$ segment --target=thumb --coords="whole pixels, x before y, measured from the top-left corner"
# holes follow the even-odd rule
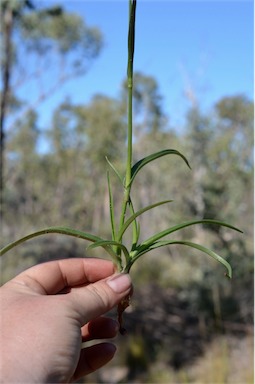
[[[72,305],[82,326],[91,320],[100,316],[107,312],[120,302],[125,297],[131,292],[132,286],[131,280],[129,274],[124,274],[115,274],[108,278],[82,287],[73,288],[69,295],[69,299],[71,299]]]

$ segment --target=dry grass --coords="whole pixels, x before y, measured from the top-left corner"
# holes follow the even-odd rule
[[[229,337],[220,337],[214,340],[207,348],[205,354],[201,357],[192,365],[177,372],[158,366],[153,368],[153,371],[147,383],[182,384],[186,383],[205,384],[254,384],[254,363],[253,336],[249,335],[243,338]]]
[[[128,369],[125,365],[119,366],[111,363],[95,373],[84,378],[83,383],[96,384],[94,383],[113,384],[121,383],[124,384],[184,384],[190,383],[195,384],[254,384],[254,352],[253,348],[255,342],[251,334],[241,338],[230,336],[222,336],[215,339],[212,343],[208,345],[204,355],[199,358],[192,364],[183,368],[179,371],[175,371],[161,361],[155,362],[146,373],[140,375],[131,380],[127,380]]]

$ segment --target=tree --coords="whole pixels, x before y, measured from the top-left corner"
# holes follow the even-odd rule
[[[192,213],[198,213],[203,217],[223,219],[241,228],[244,232],[245,236],[235,236],[227,231],[223,231],[216,227],[205,227],[197,232],[197,236],[206,236],[208,242],[226,258],[231,260],[234,272],[235,283],[231,286],[219,275],[214,275],[212,279],[208,273],[207,267],[204,266],[203,280],[211,281],[212,292],[201,281],[195,289],[200,297],[205,299],[197,301],[201,306],[199,310],[211,312],[219,324],[222,318],[231,321],[240,321],[249,322],[250,312],[248,308],[252,307],[253,296],[248,293],[247,287],[252,284],[253,275],[252,256],[253,216],[251,208],[253,197],[253,141],[252,137],[253,115],[253,103],[244,96],[237,95],[222,98],[215,104],[213,112],[207,116],[207,123],[203,124],[204,119],[200,117],[198,121],[201,129],[194,129],[194,125],[188,127],[193,128],[188,131],[189,142],[192,150],[190,159],[194,176],[193,183],[188,188],[188,194],[187,199]],[[199,163],[203,170],[201,179],[196,177],[196,168]],[[196,204],[199,195],[201,209],[199,213]],[[243,312],[242,319],[237,314]],[[211,309],[208,308],[211,301]]]
[[[253,169],[253,135],[254,107],[252,102],[248,98],[243,95],[236,95],[238,96],[225,97],[217,102],[215,107],[219,120],[219,128],[224,136],[228,136],[229,141],[226,149],[232,149],[232,153],[235,153],[235,157],[236,163],[240,169],[250,171]]]
[[[7,226],[11,227],[15,225],[17,215],[26,219],[27,223],[33,223],[36,219],[35,215],[36,209],[40,200],[41,182],[37,179],[40,161],[37,151],[37,145],[40,132],[38,124],[36,111],[30,110],[24,116],[22,120],[17,121],[16,128],[9,134],[7,145],[7,157],[6,178],[8,182],[6,185],[4,199],[5,197],[6,207],[8,214],[5,219],[5,225],[2,225],[2,231],[5,231]]]
[[[87,106],[79,106],[75,109],[78,119],[77,129],[80,135],[83,139],[84,155],[84,167],[86,167],[88,184],[87,188],[90,193],[87,193],[85,203],[90,212],[92,228],[98,230],[102,231],[104,226],[105,219],[109,216],[108,207],[108,194],[106,186],[106,173],[107,167],[106,156],[114,165],[121,172],[125,160],[123,148],[125,147],[126,132],[125,125],[125,118],[119,101],[103,95],[96,95]],[[99,200],[91,199],[91,196],[99,196]],[[97,183],[90,182],[97,179]],[[116,198],[119,195],[114,192]]]
[[[47,8],[41,8],[30,0],[3,0],[1,4],[1,34],[3,57],[1,64],[2,77],[0,134],[1,138],[0,179],[0,192],[2,197],[3,187],[5,136],[7,128],[6,124],[13,126],[17,116],[10,118],[8,114],[9,107],[13,99],[17,98],[17,89],[24,87],[33,79],[38,83],[38,95],[26,103],[20,104],[20,113],[24,113],[24,109],[34,108],[47,97],[48,97],[67,80],[85,73],[92,60],[98,56],[102,46],[102,37],[100,31],[96,28],[87,26],[79,15],[66,12],[62,7],[54,6]]]
[[[194,105],[187,113],[187,139],[186,137],[187,142],[188,158],[189,156],[192,166],[192,180],[194,189],[193,193],[188,197],[189,207],[192,214],[200,218],[206,216],[204,198],[204,189],[203,185],[210,162],[208,155],[208,150],[212,137],[212,130],[209,116],[203,115],[198,106]]]

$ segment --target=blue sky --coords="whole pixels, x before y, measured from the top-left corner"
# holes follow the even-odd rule
[[[189,105],[186,91],[193,93],[203,108],[210,108],[220,97],[242,93],[253,99],[253,0],[203,1],[174,1],[138,0],[137,13],[136,43],[134,69],[156,78],[163,98],[163,107],[173,123],[178,125],[182,120]],[[120,85],[126,75],[128,12],[128,0],[110,1],[106,0],[96,1],[66,1],[57,1],[69,11],[77,12],[85,19],[88,25],[99,27],[104,35],[105,44],[102,52],[85,76],[68,83],[46,103],[42,106],[44,113],[50,117],[50,110],[68,95],[73,102],[86,103],[96,93],[102,93],[117,98],[120,91]]]

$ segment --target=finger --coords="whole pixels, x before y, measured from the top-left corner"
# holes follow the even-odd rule
[[[110,361],[113,357],[116,351],[116,347],[110,343],[99,343],[101,344],[94,345],[81,350],[80,358],[75,372],[72,381],[75,381],[86,375],[95,371]]]
[[[81,327],[93,319],[97,318],[107,312],[120,302],[124,297],[128,295],[132,288],[131,280],[129,274],[115,274],[108,278],[83,287],[73,288],[69,293],[64,296],[63,300],[67,300],[68,304],[72,308],[75,319],[79,321]]]
[[[100,317],[94,320],[93,320],[87,324],[81,329],[82,339],[83,342],[95,339],[98,339],[111,338],[115,337],[119,329],[119,327],[118,322],[110,318],[104,317]]]
[[[113,274],[115,269],[113,263],[107,260],[91,258],[76,258],[72,259],[67,259],[43,263],[28,269],[16,277],[15,280],[21,282],[38,293],[43,294],[55,294],[67,287],[73,287],[90,283],[92,283],[105,278]]]

